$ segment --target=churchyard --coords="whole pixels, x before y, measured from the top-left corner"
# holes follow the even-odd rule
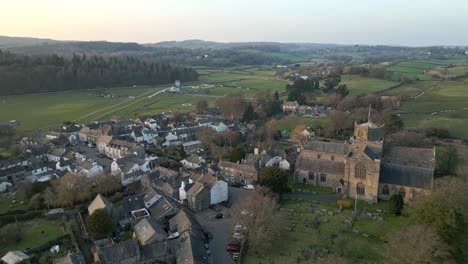
[[[333,254],[344,257],[349,263],[380,263],[382,259],[382,253],[387,233],[402,227],[408,223],[408,218],[403,216],[399,217],[386,213],[389,204],[383,200],[376,204],[371,204],[358,200],[358,219],[352,224],[354,205],[349,209],[340,210],[334,202],[322,201],[310,199],[282,199],[280,213],[283,220],[283,232],[276,245],[263,252],[247,252],[243,259],[243,263],[251,264],[266,263],[313,263],[329,254]]]

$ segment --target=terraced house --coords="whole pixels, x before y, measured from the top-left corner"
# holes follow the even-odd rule
[[[346,197],[357,197],[372,202],[376,202],[378,198],[388,199],[394,194],[402,194],[406,202],[419,195],[426,194],[432,190],[433,178],[435,166],[435,149],[408,148],[386,144],[384,140],[384,128],[370,121],[370,117],[368,122],[361,124],[355,124],[354,135],[349,141],[338,143],[331,142],[313,141],[308,142],[296,161],[295,182],[332,187],[336,193],[341,193]]]

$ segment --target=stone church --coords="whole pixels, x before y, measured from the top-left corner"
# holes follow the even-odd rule
[[[377,202],[377,199],[389,199],[392,194],[402,194],[406,202],[418,196],[430,192],[432,188],[435,165],[435,149],[427,149],[403,147],[385,144],[383,127],[371,122],[370,117],[367,123],[354,125],[354,136],[348,141],[340,143],[317,141],[309,141],[301,152],[296,163],[296,170],[294,176],[296,182],[331,187],[337,193],[342,193],[344,197],[356,197],[371,202]]]

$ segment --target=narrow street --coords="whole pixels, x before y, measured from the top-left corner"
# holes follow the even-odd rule
[[[210,245],[212,256],[212,262],[210,263],[216,264],[220,263],[225,264],[234,263],[226,251],[226,248],[234,233],[232,224],[230,220],[230,208],[224,208],[223,213],[226,218],[220,219],[215,219],[216,212],[212,209],[208,209],[199,214],[195,214],[198,221],[205,231],[209,232],[213,235],[213,239],[210,241]],[[229,199],[233,206],[238,202],[249,196],[253,191],[240,188],[235,188],[229,187]]]

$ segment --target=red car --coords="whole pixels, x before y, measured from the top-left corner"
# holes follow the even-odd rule
[[[227,249],[225,250],[228,252],[230,252],[239,253],[241,248],[239,247],[241,246],[233,245],[228,245]]]

